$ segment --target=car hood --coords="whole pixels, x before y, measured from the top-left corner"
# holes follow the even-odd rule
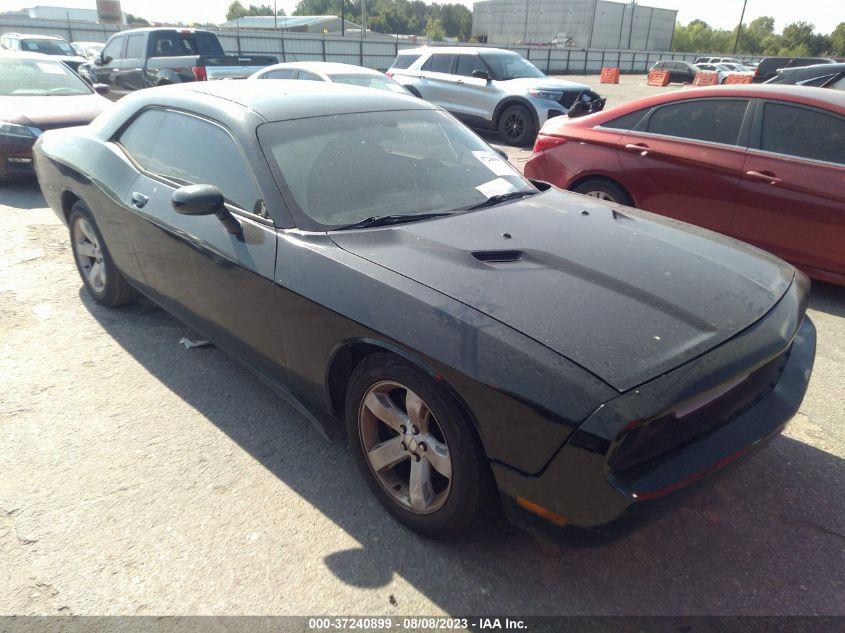
[[[723,342],[765,315],[788,289],[795,274],[792,266],[759,250],[703,229],[627,207],[615,209],[585,197],[552,189],[529,198],[459,215],[385,228],[332,232],[331,237],[341,248],[419,282],[492,317],[584,367],[621,392],[667,372]]]
[[[16,124],[36,127],[42,130],[88,124],[112,102],[97,94],[88,95],[60,96],[0,96],[0,121],[8,121]]]
[[[560,91],[571,92],[580,92],[590,89],[587,85],[575,82],[564,80],[554,79],[548,78],[526,78],[514,79],[503,81],[497,81],[498,85],[514,92],[524,93],[530,89]]]

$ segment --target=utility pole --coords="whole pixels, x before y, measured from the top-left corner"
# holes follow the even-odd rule
[[[739,24],[737,29],[737,33],[735,43],[733,49],[732,54],[736,54],[741,31],[747,2],[747,0],[743,0],[743,7]]]
[[[274,0],[274,30],[277,30],[277,15],[276,0]]]
[[[341,0],[341,31],[342,37],[345,37],[345,0]]]

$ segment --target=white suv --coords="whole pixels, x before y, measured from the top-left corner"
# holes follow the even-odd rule
[[[549,78],[533,64],[515,52],[501,49],[481,47],[424,47],[400,51],[392,66],[386,73],[416,95],[442,107],[471,126],[496,129],[506,142],[513,145],[525,145],[533,142],[539,129],[547,119],[565,114],[573,116],[602,110],[606,101],[584,84]]]

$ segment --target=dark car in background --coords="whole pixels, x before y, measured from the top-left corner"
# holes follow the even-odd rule
[[[79,72],[95,84],[100,83],[110,86],[112,96],[116,99],[129,92],[149,87],[198,81],[244,78],[265,67],[278,61],[274,55],[226,55],[218,38],[213,32],[189,28],[140,28],[116,33],[109,38],[100,54],[91,61],[80,66]]]
[[[826,89],[769,85],[717,86],[664,94],[633,101],[599,114],[563,123],[552,120],[541,131],[524,172],[530,177],[546,180],[560,187],[616,203],[635,206],[736,237],[771,252],[799,266],[815,278],[845,285],[845,93]]]
[[[69,231],[75,261],[88,294],[101,305],[118,306],[145,294],[246,364],[315,423],[315,408],[345,419],[352,457],[378,500],[403,524],[430,536],[451,537],[489,519],[499,496],[514,520],[589,527],[607,524],[635,504],[662,497],[741,456],[779,432],[803,398],[814,360],[815,330],[806,315],[808,278],[780,259],[701,229],[529,182],[484,142],[442,109],[411,96],[318,81],[199,82],[140,91],[123,99],[89,127],[44,133],[36,147],[39,181],[45,198]]]
[[[764,57],[755,69],[753,79],[753,83],[764,83],[776,76],[779,70],[787,68],[798,67],[820,64],[829,64],[836,63],[834,59],[814,57]]]
[[[765,83],[770,84],[788,84],[817,87],[831,88],[845,91],[845,63],[838,63],[830,64],[826,63],[808,66],[780,69],[777,74]]]
[[[669,79],[670,83],[690,83],[694,81],[696,75],[700,70],[696,65],[686,61],[676,60],[662,60],[655,63],[650,70],[655,71],[659,71],[663,70],[669,72]]]
[[[0,182],[34,175],[32,149],[37,138],[46,130],[87,124],[112,103],[100,96],[85,82],[62,63],[39,54],[13,53],[1,53],[0,58]]]

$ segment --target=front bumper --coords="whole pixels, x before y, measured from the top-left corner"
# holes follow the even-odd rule
[[[32,151],[36,138],[0,137],[0,178],[7,179],[31,177],[35,175],[32,157]]]
[[[815,354],[815,329],[809,318],[803,318],[806,306],[808,282],[799,272],[790,289],[777,305],[760,321],[721,346],[699,358],[603,405],[578,428],[540,474],[533,477],[496,463],[493,468],[499,488],[509,508],[515,507],[513,500],[520,498],[565,519],[568,524],[590,528],[610,524],[634,506],[660,498],[730,463],[777,434],[798,410],[809,381]],[[652,455],[634,468],[617,470],[612,467],[614,453],[632,420],[659,419],[679,403],[688,402],[694,395],[714,391],[741,375],[776,363],[777,377],[752,403],[731,417],[662,454]],[[671,422],[682,426],[685,419],[681,418]]]

